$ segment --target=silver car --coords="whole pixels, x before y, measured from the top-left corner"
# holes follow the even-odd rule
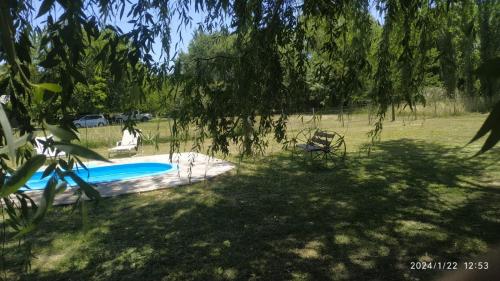
[[[86,115],[77,120],[73,121],[74,125],[78,128],[91,127],[103,126],[108,125],[108,121],[107,120],[103,115],[99,114],[94,114],[92,115]]]

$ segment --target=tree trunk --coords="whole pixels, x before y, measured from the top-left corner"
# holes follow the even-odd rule
[[[391,120],[393,123],[396,119],[395,114],[395,107],[394,103],[391,103],[391,111],[392,115],[391,113],[392,117]]]
[[[344,99],[344,95],[341,95],[340,108],[339,117],[339,121],[341,121],[343,128],[344,126],[344,120],[343,116],[344,112],[343,113]]]

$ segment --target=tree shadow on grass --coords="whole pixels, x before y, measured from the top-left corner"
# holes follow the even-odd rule
[[[22,279],[51,280],[427,280],[439,275],[440,271],[410,270],[410,261],[462,261],[482,252],[499,239],[500,219],[500,194],[498,188],[478,183],[486,166],[491,165],[493,160],[484,157],[468,160],[461,156],[459,150],[419,141],[403,139],[381,143],[371,157],[361,157],[349,160],[343,168],[323,169],[288,155],[266,157],[254,163],[245,163],[238,173],[191,186],[103,200],[99,207],[91,209],[89,231],[76,243],[56,236],[75,234],[75,223],[68,218],[66,208],[56,208],[39,236],[42,252],[60,243],[70,250],[54,262],[57,250],[44,258],[52,263],[50,270],[39,265]]]

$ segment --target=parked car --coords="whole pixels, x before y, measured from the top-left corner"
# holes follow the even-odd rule
[[[152,115],[149,113],[144,113],[137,110],[134,111],[130,113],[128,113],[118,114],[114,116],[114,120],[117,122],[122,122],[128,120],[130,116],[132,120],[146,122],[144,121],[148,121],[152,119]]]
[[[104,126],[109,124],[106,118],[101,114],[93,114],[89,115],[86,115],[74,121],[73,122],[77,128],[91,127]]]

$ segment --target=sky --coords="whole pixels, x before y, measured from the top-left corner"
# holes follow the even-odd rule
[[[172,39],[172,43],[170,51],[173,55],[175,51],[174,47],[177,42],[179,49],[177,52],[183,51],[186,52],[190,41],[192,40],[194,33],[197,28],[197,23],[204,21],[204,13],[195,13],[194,5],[191,5],[190,10],[189,16],[193,19],[193,24],[189,27],[184,27],[181,29],[183,40],[184,41],[180,41],[179,34],[175,32],[179,22],[177,19],[173,19],[173,26],[172,30],[174,31],[171,35]],[[383,23],[383,18],[376,9],[375,5],[373,3],[369,8],[370,13],[379,23]],[[155,49],[161,49],[161,43],[156,43]],[[159,53],[152,56],[155,60],[159,59]]]
[[[189,12],[188,16],[192,18],[191,25],[185,26],[182,25],[178,33],[177,28],[179,25],[180,21],[178,17],[173,17],[171,28],[172,29],[171,36],[170,56],[174,55],[175,53],[186,52],[199,23],[203,22],[205,15],[203,12],[195,12],[194,2],[193,0],[189,8]],[[128,19],[125,15],[122,20],[116,19],[113,23],[120,27],[123,32],[127,32],[134,28],[132,24],[128,23],[129,17]],[[153,52],[152,56],[155,61],[161,61],[161,44],[159,39],[156,39],[153,48]],[[383,23],[383,19],[376,9],[373,1],[369,8],[370,13],[379,23]],[[33,4],[35,11],[35,15],[38,11],[42,1],[37,1]],[[42,18],[34,20],[35,24],[40,26],[44,25]],[[56,10],[55,11],[56,15],[61,13],[61,7],[56,6]],[[127,11],[131,4],[126,4],[129,6],[124,9]]]

